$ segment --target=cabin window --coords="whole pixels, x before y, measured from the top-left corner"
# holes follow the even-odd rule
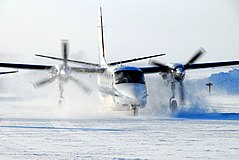
[[[115,73],[115,84],[126,83],[138,83],[145,84],[145,81],[143,73],[139,71],[118,71],[116,72]]]

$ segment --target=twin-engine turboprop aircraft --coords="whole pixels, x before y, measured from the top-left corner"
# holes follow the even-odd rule
[[[175,97],[175,84],[179,83],[181,87],[181,100],[184,101],[183,81],[185,74],[185,70],[190,69],[208,68],[215,67],[233,65],[238,65],[239,61],[218,62],[195,64],[194,63],[204,51],[203,48],[199,50],[187,64],[173,64],[165,65],[155,61],[151,61],[152,64],[157,66],[142,67],[128,66],[122,64],[164,55],[165,54],[160,54],[149,56],[107,63],[105,59],[104,43],[103,32],[102,11],[100,7],[99,26],[99,52],[100,56],[99,60],[99,64],[92,63],[68,59],[68,43],[63,40],[63,58],[41,55],[35,55],[37,56],[59,60],[63,60],[63,64],[59,66],[46,65],[26,64],[4,63],[0,63],[0,67],[43,70],[50,70],[51,75],[50,78],[37,82],[34,86],[41,86],[45,84],[50,83],[57,78],[59,82],[60,99],[60,103],[63,98],[62,94],[63,90],[62,84],[69,80],[73,81],[86,92],[90,91],[89,87],[79,80],[74,78],[70,75],[72,72],[97,73],[98,75],[98,81],[100,97],[105,103],[107,105],[111,106],[113,110],[120,111],[133,111],[133,115],[138,115],[138,109],[144,108],[146,106],[147,98],[147,92],[144,74],[153,73],[158,73],[162,74],[163,78],[171,82],[172,96],[170,99],[170,108],[173,112],[177,110],[177,103]],[[70,67],[67,62],[73,62],[85,65],[85,67]]]

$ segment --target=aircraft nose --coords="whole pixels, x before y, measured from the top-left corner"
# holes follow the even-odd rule
[[[133,91],[132,96],[133,97],[137,99],[143,98],[146,94],[146,88],[144,87],[135,85],[135,86],[132,87],[132,93]]]
[[[145,84],[121,84],[117,85],[117,89],[120,93],[122,95],[129,98],[133,101],[138,102],[145,101],[146,97],[147,97],[147,93]]]

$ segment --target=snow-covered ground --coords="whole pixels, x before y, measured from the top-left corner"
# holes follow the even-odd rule
[[[237,120],[222,120],[227,116],[217,116],[215,120],[211,117],[210,119],[197,119],[142,117],[132,118],[128,117],[114,118],[87,119],[69,120],[45,120],[23,119],[2,119],[0,123],[0,160],[21,159],[73,159],[112,159],[116,160],[135,159],[222,159],[238,159],[239,155],[239,115],[234,115]]]
[[[65,87],[65,92],[67,103],[63,106],[57,106],[57,97],[43,98],[36,97],[37,93],[44,97],[45,94],[27,88],[25,92],[28,98],[7,95],[6,97],[2,97],[0,104],[0,160],[52,159],[69,160],[92,159],[131,160],[156,159],[238,159],[239,155],[239,95],[235,94],[231,95],[218,93],[213,90],[212,94],[208,96],[207,88],[200,89],[187,88],[187,105],[179,108],[179,113],[173,115],[169,113],[167,108],[168,98],[170,91],[169,87],[163,87],[162,82],[148,78],[149,101],[146,108],[140,111],[138,117],[132,117],[128,115],[120,113],[114,113],[102,107],[99,103],[96,93],[90,96],[85,95],[75,91],[69,86]],[[51,94],[55,91],[53,86],[49,86],[46,90],[50,88]],[[22,90],[25,86],[20,86]]]
[[[59,109],[47,108],[51,106],[31,105],[19,104],[15,106],[7,105],[1,106],[2,117],[0,121],[0,159],[3,160],[50,159],[54,160],[59,159],[63,160],[70,159],[78,160],[83,159],[100,159],[129,160],[156,159],[238,159],[239,155],[239,102],[238,97],[234,96],[221,97],[210,95],[209,101],[215,110],[209,112],[195,109],[181,110],[177,115],[157,114],[142,110],[137,118],[122,114],[116,114],[109,111],[94,113],[85,110],[83,114],[79,112],[74,114],[69,112],[70,109],[57,108]],[[69,113],[63,116],[64,111]],[[8,115],[19,118],[11,118]],[[71,116],[78,119],[70,119]],[[56,112],[56,110],[61,110],[61,112]],[[41,116],[46,118],[41,120]]]

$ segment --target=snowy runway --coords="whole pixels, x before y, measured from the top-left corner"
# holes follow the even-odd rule
[[[121,159],[211,159],[237,159],[239,155],[239,145],[238,141],[239,137],[239,115],[234,115],[234,120],[224,120],[225,116],[220,120],[219,116],[214,120],[206,117],[202,120],[196,119],[168,118],[167,119],[140,117],[136,118],[128,117],[108,119],[91,119],[69,120],[11,119],[2,119],[0,126],[0,159]]]

